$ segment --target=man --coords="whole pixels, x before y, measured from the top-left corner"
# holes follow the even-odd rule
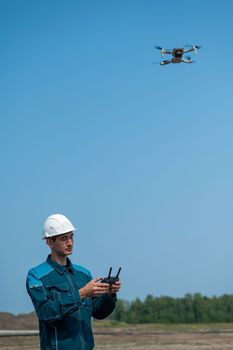
[[[41,350],[90,350],[94,348],[94,343],[91,322],[91,317],[99,319],[103,319],[109,315],[114,309],[116,304],[116,294],[119,290],[121,285],[119,281],[111,286],[107,283],[101,283],[101,278],[96,278],[92,279],[90,272],[81,266],[72,264],[68,256],[72,254],[74,239],[73,237],[75,229],[71,222],[63,215],[59,214],[55,214],[48,217],[44,224],[44,232],[43,236],[52,253],[48,256],[47,261],[30,270],[27,277],[27,290],[33,302],[39,320],[40,338]]]

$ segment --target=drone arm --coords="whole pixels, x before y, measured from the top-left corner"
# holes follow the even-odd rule
[[[195,50],[193,46],[192,48],[184,50],[184,53],[195,51]],[[197,52],[195,52],[195,53],[196,53]]]
[[[189,52],[194,51],[195,54],[197,54],[197,49],[200,49],[201,47],[202,46],[193,45],[191,48],[184,50],[184,54],[185,53]]]
[[[184,63],[192,63],[193,62],[191,58],[187,58],[187,59],[182,58],[181,62],[182,61]]]
[[[161,65],[165,65],[169,64],[173,62],[172,60],[163,60],[165,61],[161,61],[160,64]]]
[[[166,54],[172,54],[172,51],[170,50],[163,49],[163,53]]]

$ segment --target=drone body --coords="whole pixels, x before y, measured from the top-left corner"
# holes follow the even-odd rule
[[[192,61],[191,57],[183,57],[184,54],[190,52],[194,52],[195,54],[197,53],[197,49],[199,49],[202,47],[195,45],[194,45],[189,48],[186,49],[182,48],[174,48],[173,50],[165,49],[161,47],[157,46],[155,48],[160,50],[161,55],[163,58],[165,53],[166,54],[172,55],[172,58],[168,60],[164,60],[160,62],[160,65],[166,65],[172,63],[193,63],[193,59]]]

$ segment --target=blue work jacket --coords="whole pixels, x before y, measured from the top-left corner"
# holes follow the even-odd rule
[[[90,272],[80,265],[74,265],[67,257],[67,266],[61,265],[52,261],[49,254],[47,261],[30,270],[27,277],[27,290],[32,300],[37,315],[39,319],[40,340],[41,350],[90,350],[94,348],[94,344],[91,321],[92,317],[99,319],[104,319],[114,310],[116,302],[116,296],[111,297],[107,293],[100,297],[94,298],[87,297],[83,299],[80,299],[79,289],[88,283],[92,278]]]

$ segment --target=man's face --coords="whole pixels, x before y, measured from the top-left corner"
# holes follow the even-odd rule
[[[57,255],[61,257],[63,257],[72,254],[74,241],[73,236],[74,235],[73,232],[67,232],[69,233],[62,234],[54,237],[54,240],[53,238],[49,238],[47,241],[47,243],[53,252]]]

